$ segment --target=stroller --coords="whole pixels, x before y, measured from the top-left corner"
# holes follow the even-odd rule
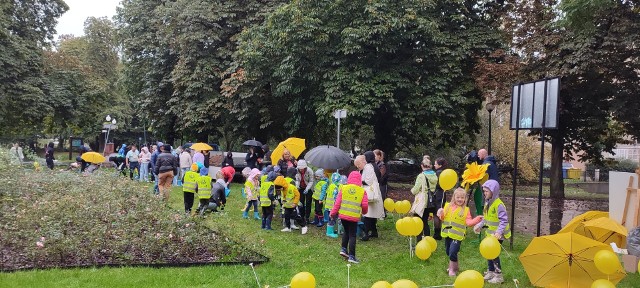
[[[125,164],[125,157],[121,156],[111,156],[109,159],[109,161],[114,163],[116,171],[116,174],[114,175],[118,176],[120,174],[124,176],[128,175],[127,174],[127,170],[128,170]]]

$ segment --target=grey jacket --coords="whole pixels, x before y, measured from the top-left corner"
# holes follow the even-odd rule
[[[311,168],[307,167],[306,170],[304,174],[304,181],[306,185],[306,188],[302,189],[301,190],[300,184],[302,179],[302,175],[300,173],[298,169],[295,178],[295,183],[300,193],[307,194],[309,191],[313,191],[314,187],[314,172]]]

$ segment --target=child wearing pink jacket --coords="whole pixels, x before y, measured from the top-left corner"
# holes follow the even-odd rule
[[[342,186],[337,196],[333,207],[330,213],[331,218],[339,217],[345,230],[342,239],[340,255],[346,258],[349,263],[359,264],[359,261],[356,257],[356,239],[357,225],[360,220],[361,216],[368,212],[368,195],[362,187],[362,182],[361,173],[354,171],[350,173],[346,184]]]

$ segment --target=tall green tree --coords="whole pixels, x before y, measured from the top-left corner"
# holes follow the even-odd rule
[[[179,0],[173,1],[131,0],[122,2],[123,6],[118,12],[117,20],[124,49],[126,86],[128,92],[140,101],[140,108],[152,122],[155,130],[164,131],[164,137],[171,142],[180,134],[206,142],[208,135],[218,135],[220,127],[230,127],[223,132],[230,133],[239,128],[232,124],[235,120],[226,113],[220,91],[225,72],[232,64],[237,34],[253,23],[261,23],[264,14],[282,1],[258,1],[254,0],[228,1],[199,0],[193,1]]]
[[[551,185],[551,197],[564,198],[564,187],[562,179],[562,161],[574,153],[578,154],[581,160],[597,163],[602,160],[602,152],[609,152],[628,135],[640,137],[640,118],[637,113],[640,109],[640,102],[637,97],[640,93],[640,48],[640,17],[638,1],[615,0],[565,0],[559,4],[553,0],[517,1],[506,28],[513,33],[513,42],[526,64],[524,80],[561,76],[558,129],[548,131],[552,146]]]
[[[0,132],[0,136],[23,135],[24,131],[35,131],[43,118],[50,109],[46,103],[46,96],[43,90],[45,84],[42,77],[43,67],[43,49],[49,47],[55,33],[56,20],[69,8],[62,0],[25,0],[21,1],[0,1],[0,66],[4,70],[0,74],[0,122],[3,128]]]
[[[333,131],[333,110],[346,108],[350,114],[348,119],[354,131],[361,125],[373,126],[374,142],[369,144],[389,152],[408,145],[437,138],[444,145],[454,145],[457,139],[478,129],[477,114],[482,98],[473,81],[474,59],[488,54],[502,45],[493,15],[501,6],[475,1],[372,1],[358,0],[353,1],[293,1],[272,13],[262,25],[254,26],[243,33],[237,54],[242,70],[236,71],[236,77],[229,77],[229,98],[237,100],[250,99],[256,103],[277,102],[266,117],[260,119],[261,126],[277,129],[280,124],[289,132],[305,137],[317,135],[334,135],[326,132],[328,126]]]

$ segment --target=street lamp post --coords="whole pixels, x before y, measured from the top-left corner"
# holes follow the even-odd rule
[[[489,133],[488,138],[488,154],[491,155],[492,155],[492,112],[495,108],[495,106],[492,102],[488,102],[485,107],[486,109],[489,113],[489,125],[488,129]]]
[[[347,110],[345,109],[339,109],[334,111],[334,115],[332,116],[338,120],[337,127],[337,148],[340,148],[340,119],[342,118],[346,118],[347,114]]]
[[[105,119],[107,122],[107,133],[105,137],[105,143],[103,151],[103,155],[106,151],[106,149],[108,141],[109,134],[112,127],[112,126],[116,125],[117,122],[115,118],[111,119],[113,118],[109,115],[107,115]]]

